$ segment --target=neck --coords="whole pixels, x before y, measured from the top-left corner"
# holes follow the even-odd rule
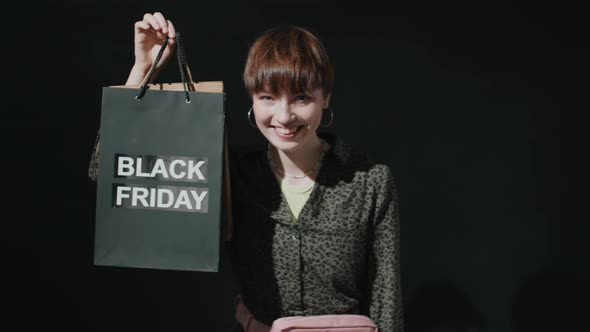
[[[323,145],[321,139],[316,135],[313,140],[312,140],[307,144],[294,151],[282,151],[272,147],[271,156],[275,164],[281,172],[288,176],[299,176],[307,173],[315,167],[316,167],[322,155],[323,149]],[[309,176],[315,176],[316,172],[312,172]]]

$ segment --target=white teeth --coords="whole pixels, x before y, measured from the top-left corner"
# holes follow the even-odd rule
[[[297,131],[298,128],[299,127],[290,129],[286,128],[279,128],[275,127],[275,129],[278,133],[287,135],[290,134],[291,134]]]

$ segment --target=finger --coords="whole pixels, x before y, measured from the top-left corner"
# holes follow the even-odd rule
[[[170,20],[167,20],[168,26],[168,31],[169,29],[168,36],[173,39],[176,38],[176,30],[173,24]]]
[[[134,24],[135,29],[135,32],[147,31],[151,31],[152,29],[151,25],[148,23],[144,21],[139,21]]]
[[[162,14],[163,13],[157,12],[155,12],[152,16],[155,18],[162,30],[163,35],[168,33],[168,25],[166,20]]]
[[[161,28],[157,20],[150,14],[148,13],[144,15],[144,17],[143,21],[146,22],[151,25],[152,28],[156,31],[161,31]]]

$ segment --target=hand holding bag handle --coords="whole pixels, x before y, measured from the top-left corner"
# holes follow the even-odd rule
[[[192,76],[184,55],[184,50],[182,46],[182,41],[180,32],[176,32],[176,50],[179,68],[184,91],[185,93],[185,101],[190,104],[190,97],[187,91],[194,91]],[[160,49],[152,66],[140,85],[140,90],[138,94],[135,98],[139,100],[143,97],[148,87],[148,83],[151,81],[157,66],[161,60],[163,52],[168,45],[169,36],[166,36]]]

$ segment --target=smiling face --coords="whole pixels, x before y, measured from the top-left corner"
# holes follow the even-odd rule
[[[280,94],[276,94],[269,92],[257,92],[252,95],[253,107],[257,126],[261,132],[270,143],[279,150],[287,152],[294,151],[313,144],[318,140],[316,131],[320,124],[322,116],[323,109],[328,107],[330,97],[323,94],[322,90],[318,88],[309,92],[292,94],[287,92]]]
[[[316,132],[321,120],[323,109],[327,108],[333,86],[333,69],[328,56],[320,40],[308,30],[294,26],[280,26],[264,33],[255,41],[250,49],[244,72],[244,81],[246,89],[252,98],[253,108],[258,128],[268,141],[279,150],[286,152],[298,150],[304,154],[320,146],[320,142]]]

